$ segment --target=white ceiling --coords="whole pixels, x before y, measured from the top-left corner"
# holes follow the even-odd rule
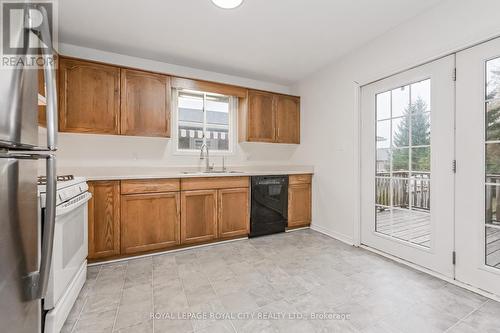
[[[331,61],[366,43],[388,30],[438,4],[440,0],[245,0],[242,6],[234,10],[223,10],[216,7],[208,0],[61,0],[59,4],[59,40],[65,43],[228,74],[283,84],[291,84],[324,66]]]

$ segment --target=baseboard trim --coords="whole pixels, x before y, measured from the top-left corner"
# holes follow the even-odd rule
[[[286,233],[298,231],[303,230],[310,229],[310,226],[304,226],[306,227],[301,227],[290,229],[286,229],[285,233],[286,231]]]
[[[491,293],[467,284],[448,277],[436,272],[421,266],[402,259],[387,253],[365,245],[361,244],[359,247],[366,250],[407,266],[414,269],[430,275],[445,281],[449,283],[468,290],[493,300],[500,302],[500,296]]]
[[[105,264],[117,263],[131,260],[152,257],[161,255],[189,250],[206,247],[213,246],[235,242],[244,240],[248,240],[248,237],[243,237],[241,238],[233,239],[215,242],[204,244],[196,245],[175,249],[158,252],[144,254],[109,260],[105,261],[101,261],[93,263],[90,263],[86,266],[90,267],[93,266],[97,266]]]
[[[354,243],[354,242],[353,238],[343,234],[333,231],[327,229],[313,224],[310,227],[311,229],[326,235],[330,237],[340,241],[353,247]]]

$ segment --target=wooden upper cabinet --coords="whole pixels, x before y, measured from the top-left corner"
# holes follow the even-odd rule
[[[180,244],[180,199],[179,192],[169,192],[171,193],[121,195],[121,254],[127,254],[136,253],[146,251],[166,248]]]
[[[47,98],[46,97],[45,85],[44,72],[43,68],[42,68],[38,70],[38,124],[41,126],[46,127],[46,104],[41,104],[43,99]]]
[[[119,134],[120,100],[120,71],[118,67],[64,58],[60,58],[59,65],[59,130],[63,132],[79,132],[105,134]]]
[[[269,93],[251,90],[248,90],[248,102],[246,130],[247,132],[247,140],[255,142],[275,142],[275,95]]]
[[[170,137],[170,103],[171,85],[169,76],[140,71],[127,69],[122,69],[121,76],[121,135],[151,136]]]
[[[217,238],[217,190],[198,190],[194,191],[181,191],[181,244],[189,244],[210,241]]]
[[[235,189],[222,189],[218,191],[218,208],[219,212],[218,221],[218,234],[219,238],[230,238],[240,236],[247,236],[249,232],[249,188],[237,188]]]
[[[38,71],[38,124],[41,126],[46,127],[46,95],[45,78],[44,69],[41,65]],[[59,59],[58,55],[54,55],[55,64],[55,68],[56,90],[59,85],[58,71],[58,67]]]
[[[89,202],[88,215],[88,259],[94,259],[116,255],[120,254],[120,181],[93,181],[88,183],[90,192],[93,196]]]
[[[276,142],[281,143],[300,144],[300,99],[296,97],[290,96],[278,95],[276,105]]]
[[[245,98],[240,98],[239,115],[238,123],[240,132],[239,137],[239,141],[258,142],[283,143],[297,144],[300,143],[300,97],[269,93],[260,91],[248,90],[248,96]]]

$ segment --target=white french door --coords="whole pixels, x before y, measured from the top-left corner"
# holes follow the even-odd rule
[[[416,264],[452,278],[454,273],[452,258],[454,243],[453,207],[454,201],[454,174],[452,168],[454,157],[454,89],[453,74],[455,66],[454,56],[449,56],[362,87],[361,92],[361,179],[362,183],[361,204],[361,243],[368,246]]]
[[[500,38],[457,53],[456,112],[456,152],[457,162],[456,185],[456,250],[457,256],[456,279],[500,296]]]

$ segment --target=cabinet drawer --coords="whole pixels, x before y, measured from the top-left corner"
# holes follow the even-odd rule
[[[310,174],[303,174],[299,175],[290,175],[289,178],[289,184],[310,184],[312,179],[312,175]]]
[[[249,187],[249,177],[207,177],[203,178],[189,178],[181,179],[181,191],[190,190],[218,189],[227,188],[245,188]]]
[[[179,179],[146,179],[144,180],[127,180],[121,181],[121,194],[132,194],[151,193],[168,192],[172,192],[179,191],[180,187]]]

